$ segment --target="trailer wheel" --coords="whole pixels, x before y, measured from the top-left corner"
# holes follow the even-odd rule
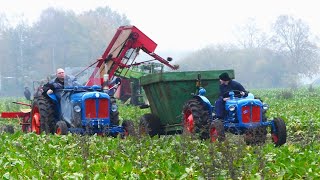
[[[149,114],[145,114],[140,118],[139,129],[139,134],[148,134],[152,137],[156,135],[160,135],[161,125],[160,119],[156,116],[154,114],[148,113]]]
[[[183,123],[182,121],[183,127],[183,133],[192,134],[198,134],[201,140],[202,139],[209,139],[210,136],[209,131],[209,115],[207,107],[200,101],[202,100],[196,99],[195,98],[186,102],[183,108]]]
[[[55,127],[56,127],[56,134],[59,135],[67,135],[68,133],[68,127],[65,121],[58,121]]]
[[[225,139],[225,132],[223,122],[220,120],[215,120],[211,123],[210,128],[210,138],[211,142],[216,142],[217,140],[222,141],[226,140]]]
[[[286,126],[284,120],[280,118],[275,118],[274,121],[274,129],[272,126],[271,131],[271,132],[273,143],[274,143],[276,147],[280,146],[286,143],[287,134],[286,130]]]
[[[124,120],[122,124],[123,127],[125,132],[124,131],[124,136],[131,136],[135,135],[135,130],[133,121],[129,120]]]
[[[55,107],[53,102],[49,99],[43,96],[40,96],[33,101],[31,116],[31,130],[37,134],[44,132],[47,134],[49,133],[53,133],[55,129],[54,118],[54,111]]]

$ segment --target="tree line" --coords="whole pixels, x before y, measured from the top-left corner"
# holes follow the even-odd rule
[[[23,91],[23,86],[32,86],[32,82],[36,80],[40,80],[55,72],[56,68],[63,67],[85,67],[101,56],[118,27],[122,25],[127,25],[131,23],[126,16],[113,11],[108,7],[100,7],[94,10],[84,12],[80,14],[76,14],[72,11],[67,11],[59,9],[51,8],[42,11],[39,20],[31,25],[28,25],[22,17],[16,26],[12,26],[4,14],[0,15],[0,63],[2,64],[0,69],[1,73],[1,91],[3,95],[14,95]]]
[[[90,64],[102,54],[119,26],[130,24],[130,20],[124,15],[117,13],[106,6],[78,14],[60,9],[48,8],[41,13],[39,20],[30,25],[22,18],[16,26],[12,26],[4,14],[0,14],[0,55],[1,91],[2,95],[14,95],[22,92],[24,86],[32,86],[32,82],[54,73],[57,67],[82,67]],[[219,69],[235,69],[236,79],[248,87],[255,88],[296,86],[302,76],[311,77],[319,72],[319,48],[316,43],[316,37],[311,33],[308,25],[300,19],[285,15],[278,17],[272,26],[272,32],[261,32],[253,19],[249,19],[247,23],[239,28],[236,35],[239,42],[221,45],[209,45],[205,48],[189,54],[177,62],[180,66],[180,71],[210,70]]]
[[[317,44],[317,37],[312,34],[308,25],[300,19],[285,15],[280,15],[271,26],[272,31],[268,33],[260,31],[254,19],[249,19],[247,23],[238,29],[237,35],[238,42],[226,45],[212,45],[192,53],[180,61],[181,71],[198,70],[231,69],[235,70],[236,78],[248,87],[253,88],[295,87],[297,87],[303,77],[312,77],[320,73],[319,64],[320,66],[319,51]]]

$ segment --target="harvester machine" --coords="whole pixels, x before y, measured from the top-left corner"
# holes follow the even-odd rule
[[[75,75],[79,77],[84,72],[90,68],[94,67],[93,71],[88,79],[81,85],[64,87],[62,92],[68,94],[64,100],[62,95],[60,101],[54,94],[48,95],[44,92],[39,96],[35,96],[31,104],[27,104],[19,102],[14,102],[28,107],[21,112],[1,112],[1,118],[19,118],[21,123],[23,132],[34,132],[38,134],[43,132],[48,133],[67,134],[68,132],[75,133],[81,133],[85,132],[89,129],[91,134],[95,133],[100,134],[104,134],[113,136],[121,133],[121,135],[130,133],[130,128],[133,122],[124,121],[120,127],[118,118],[119,114],[113,94],[121,82],[120,77],[125,77],[130,68],[151,61],[157,61],[165,65],[174,70],[178,69],[178,65],[172,65],[168,62],[173,58],[164,59],[154,52],[157,46],[156,43],[134,26],[122,26],[117,29],[115,34],[103,55],[90,65]],[[136,59],[140,51],[141,50],[153,58],[152,60],[142,61],[138,62]],[[64,112],[67,110],[71,112]]]

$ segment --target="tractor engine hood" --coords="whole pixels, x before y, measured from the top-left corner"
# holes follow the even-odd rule
[[[103,92],[94,91],[92,92],[69,92],[62,95],[60,103],[61,103],[61,114],[63,119],[72,127],[79,127],[83,124],[82,121],[86,119],[86,107],[85,103],[88,99],[89,100],[93,101],[101,99],[108,100],[103,102],[111,102],[110,101],[110,96],[107,94]],[[105,111],[109,111],[109,105],[106,103],[105,107]]]
[[[73,93],[70,98],[71,98],[72,101],[80,102],[86,99],[96,99],[103,98],[110,99],[110,96],[107,94],[103,92],[94,91],[92,92],[81,92]]]
[[[263,105],[261,101],[257,99],[237,99],[233,100],[228,100],[226,104],[227,106],[234,105],[242,107],[243,106],[250,105],[261,106]]]

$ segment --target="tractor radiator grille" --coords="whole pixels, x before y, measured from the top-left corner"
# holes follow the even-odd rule
[[[253,123],[260,122],[261,116],[260,118],[261,114],[261,110],[260,106],[243,106],[242,109],[242,122],[245,123]]]
[[[90,119],[91,118],[108,118],[108,111],[109,109],[108,104],[108,99],[89,99],[85,100],[85,117]]]

